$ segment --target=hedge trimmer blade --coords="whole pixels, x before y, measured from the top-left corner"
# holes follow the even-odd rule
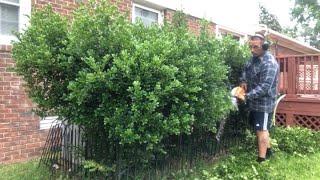
[[[239,86],[234,88],[233,88],[230,93],[231,95],[231,102],[237,112],[239,110],[238,106],[238,102],[237,97],[239,94],[240,93],[244,93],[244,90],[240,87]],[[220,123],[218,131],[216,137],[216,139],[219,143],[220,141],[220,139],[222,134],[224,130],[224,127],[226,122],[226,118],[224,118]]]
[[[220,139],[224,130],[225,125],[226,121],[226,118],[224,118],[220,123],[218,131],[215,138],[216,138],[217,141],[220,142]]]
[[[235,109],[236,110],[238,111],[238,104],[236,96],[237,87],[236,87],[232,89],[230,93],[231,95],[231,102]]]

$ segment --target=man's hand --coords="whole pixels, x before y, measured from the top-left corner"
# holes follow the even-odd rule
[[[245,101],[245,93],[246,95],[244,88],[243,88],[239,86],[235,88],[234,96],[239,99],[243,101]]]
[[[239,87],[243,88],[246,93],[247,91],[247,83],[243,82],[241,83],[240,83]]]

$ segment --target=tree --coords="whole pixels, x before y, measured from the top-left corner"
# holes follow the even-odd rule
[[[268,26],[269,28],[278,32],[282,32],[282,28],[279,22],[278,23],[278,18],[274,15],[268,12],[267,10],[263,5],[259,4],[260,11],[259,18],[259,22],[260,24],[264,24]]]
[[[310,43],[310,45],[320,49],[320,10],[319,12],[320,6],[319,1],[315,0],[295,0],[295,4],[293,10],[292,8],[291,14],[292,18],[297,21],[298,25],[298,27],[303,31],[299,34],[303,37],[304,37],[305,41]]]
[[[298,31],[297,26],[296,26],[292,28],[290,27],[285,27],[282,32],[282,33],[287,35],[288,36],[293,38],[297,38],[298,36]]]

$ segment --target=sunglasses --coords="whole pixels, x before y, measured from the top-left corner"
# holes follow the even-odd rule
[[[263,47],[256,45],[252,45],[254,46],[249,46],[250,49],[258,49]]]

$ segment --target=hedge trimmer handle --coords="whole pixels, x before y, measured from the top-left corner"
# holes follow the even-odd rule
[[[273,113],[272,122],[273,126],[275,126],[275,123],[276,119],[275,118],[276,112],[278,105],[282,99],[287,95],[285,94],[282,95],[278,98],[277,98],[274,109]]]

